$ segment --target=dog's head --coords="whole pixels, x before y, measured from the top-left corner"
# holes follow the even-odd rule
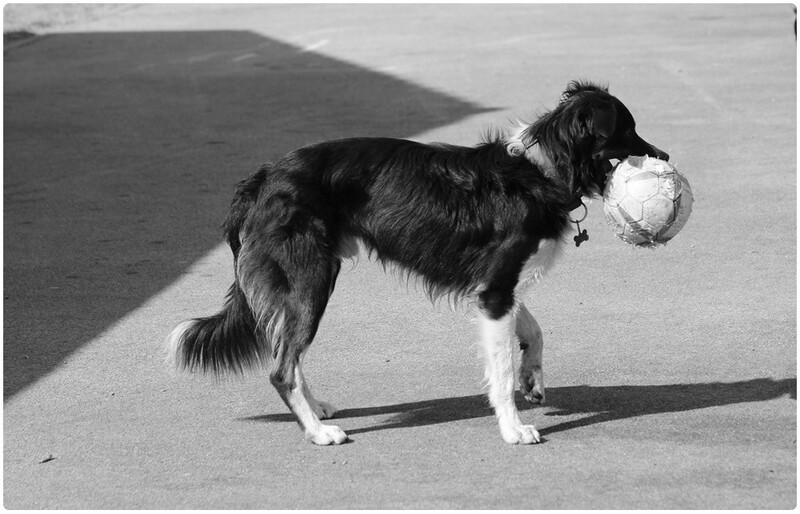
[[[644,140],[636,133],[634,118],[624,104],[608,92],[607,88],[584,82],[572,82],[564,92],[560,103],[554,110],[546,114],[529,127],[527,136],[531,143],[538,143],[541,151],[551,162],[555,170],[568,187],[572,198],[602,194],[608,173],[613,169],[615,162],[631,156],[647,155],[668,161],[669,155]]]

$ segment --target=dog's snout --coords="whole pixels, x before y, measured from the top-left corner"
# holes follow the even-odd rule
[[[653,152],[648,155],[650,155],[664,161],[669,161],[670,157],[669,154],[661,150],[653,145],[650,145],[652,151]]]
[[[636,135],[634,140],[628,149],[629,149],[631,155],[637,155],[641,156],[646,155],[657,158],[664,161],[669,161],[670,157],[668,153],[651,144],[640,137],[641,136]]]

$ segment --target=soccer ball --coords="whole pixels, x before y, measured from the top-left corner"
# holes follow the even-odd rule
[[[618,237],[626,242],[637,246],[652,247],[666,243],[680,231],[687,221],[691,212],[693,198],[691,188],[686,178],[667,162],[647,156],[631,156],[617,165],[607,181],[604,193],[604,213],[606,219]]]

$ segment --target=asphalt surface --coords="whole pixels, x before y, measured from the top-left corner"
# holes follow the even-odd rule
[[[792,5],[515,5],[460,5],[142,5],[7,45],[4,54],[4,503],[6,509],[459,508],[493,509],[584,508],[793,508],[796,504],[796,201],[796,45]],[[323,449],[307,443],[263,373],[226,381],[170,372],[163,364],[163,340],[178,321],[217,310],[232,279],[231,260],[218,231],[236,183],[259,165],[299,146],[330,138],[365,135],[472,144],[488,130],[553,107],[565,85],[577,77],[604,82],[632,110],[642,137],[668,152],[692,184],[696,201],[690,222],[671,243],[655,252],[634,250],[612,236],[596,200],[586,221],[590,242],[568,250],[548,277],[524,299],[544,329],[548,405],[532,409],[519,402],[525,421],[535,421],[545,441],[532,447],[505,445],[481,390],[482,372],[471,311],[432,306],[414,284],[407,285],[366,258],[341,274],[305,371],[318,396],[342,409],[337,421],[353,442]]]

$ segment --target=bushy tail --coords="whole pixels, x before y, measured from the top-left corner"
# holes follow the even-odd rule
[[[219,375],[231,372],[240,374],[247,368],[266,363],[269,355],[269,346],[256,332],[256,321],[238,284],[234,283],[230,288],[223,310],[212,316],[190,320],[178,325],[169,337],[168,346],[168,353],[177,368],[192,371],[212,372]]]
[[[266,363],[270,354],[270,346],[264,335],[256,332],[257,322],[244,294],[239,285],[237,279],[228,292],[224,308],[214,316],[186,321],[174,329],[168,340],[168,353],[177,368],[192,371],[214,372],[217,376],[227,372],[242,373],[246,368]],[[265,181],[270,168],[268,163],[239,184],[223,228],[234,255],[234,264],[238,259],[241,243],[239,235],[246,218],[256,201],[260,188]]]

